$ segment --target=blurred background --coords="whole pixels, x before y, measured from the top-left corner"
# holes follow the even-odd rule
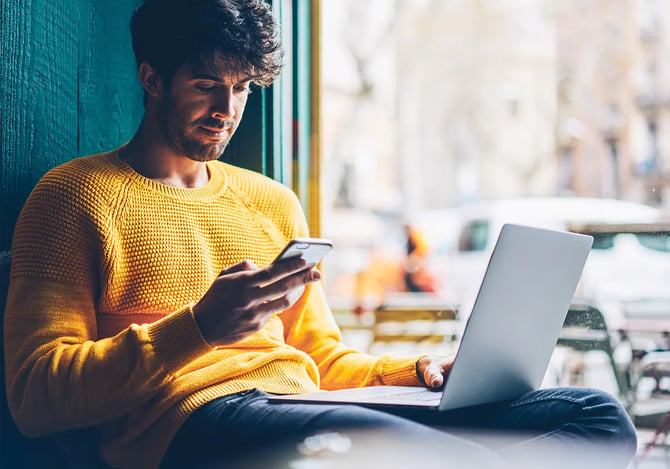
[[[489,245],[469,246],[467,236],[494,237],[505,217],[521,223],[562,225],[587,224],[664,223],[670,209],[670,114],[668,86],[670,79],[670,3],[663,0],[375,0],[368,1],[342,0],[322,4],[322,235],[334,240],[336,248],[324,264],[329,295],[335,303],[348,301],[352,296],[366,297],[374,305],[387,293],[422,290],[459,302],[463,300],[463,270],[452,265]],[[659,232],[652,235],[613,236],[598,246],[599,255],[609,250],[622,267],[645,256],[639,270],[625,280],[637,282],[640,295],[649,296],[650,282],[657,284],[651,293],[670,296],[670,267],[644,276],[651,264],[667,264],[669,244]],[[425,269],[425,276],[414,286],[404,278],[407,271]],[[418,246],[414,256],[408,255],[408,240]],[[532,205],[519,199],[552,198]],[[591,290],[619,290],[610,286],[591,286]],[[506,205],[487,203],[502,199]]]
[[[660,418],[670,407],[670,201],[670,1],[654,0],[340,0],[322,2],[322,90],[321,235],[334,241],[334,248],[322,265],[328,295],[347,341],[373,351],[409,351],[407,343],[376,343],[376,333],[367,331],[375,321],[373,312],[391,307],[452,310],[461,321],[466,319],[502,223],[514,222],[593,234],[594,244],[574,301],[598,310],[608,346],[589,354],[576,347],[557,347],[545,384],[591,385],[612,391],[625,402],[640,427],[659,428]],[[425,351],[434,330],[415,324],[395,333],[413,334],[419,349]],[[441,329],[440,352],[454,351],[458,344],[459,328]]]

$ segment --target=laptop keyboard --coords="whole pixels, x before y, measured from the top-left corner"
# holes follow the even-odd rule
[[[439,392],[434,392],[416,391],[418,392],[406,393],[388,394],[377,396],[373,399],[382,403],[386,402],[393,403],[407,403],[409,404],[421,402],[434,402],[436,406],[440,402],[442,394]]]

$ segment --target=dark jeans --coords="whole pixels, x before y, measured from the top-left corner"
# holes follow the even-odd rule
[[[534,391],[512,401],[444,412],[416,409],[389,412],[347,405],[293,404],[269,403],[262,391],[254,390],[220,398],[202,406],[190,416],[176,435],[163,460],[162,469],[189,467],[221,467],[278,468],[289,467],[332,468],[375,467],[394,468],[422,466],[477,469],[502,467],[615,469],[625,467],[636,451],[636,432],[627,414],[615,398],[599,390],[582,388],[558,388]],[[313,465],[299,466],[301,458]],[[316,439],[308,437],[324,433]]]

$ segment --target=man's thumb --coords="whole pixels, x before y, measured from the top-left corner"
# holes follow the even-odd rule
[[[224,269],[220,272],[219,277],[225,275],[231,274],[239,272],[252,270],[256,270],[257,268],[253,261],[247,259],[228,267]]]

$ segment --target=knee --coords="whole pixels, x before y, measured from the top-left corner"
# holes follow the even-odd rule
[[[328,429],[337,430],[349,430],[353,429],[362,430],[380,430],[409,434],[422,433],[429,430],[427,427],[407,419],[383,412],[366,408],[354,406],[336,406],[325,412],[317,419],[313,423]]]
[[[546,418],[545,429],[550,430],[554,427],[549,440],[540,445],[542,450],[548,447],[550,451],[559,451],[559,454],[570,454],[571,466],[590,469],[624,467],[634,455],[637,449],[637,436],[635,428],[623,405],[612,395],[599,389],[568,387],[539,390],[530,396],[531,404],[535,400],[545,406],[546,413],[537,412]],[[566,444],[570,446],[571,452],[566,452]],[[567,463],[559,467],[568,467]]]
[[[588,425],[591,429],[602,437],[605,442],[615,443],[624,447],[632,454],[637,450],[637,432],[626,410],[618,399],[609,393],[601,390],[588,388],[576,388],[575,392],[577,396],[583,403],[580,418],[582,424]]]

